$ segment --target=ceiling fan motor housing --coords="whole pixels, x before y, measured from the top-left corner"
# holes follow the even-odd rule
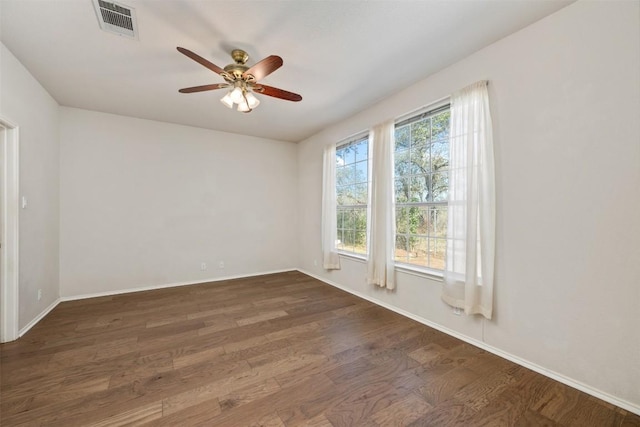
[[[249,67],[245,65],[249,57],[247,53],[240,49],[234,49],[231,53],[232,59],[234,60],[235,64],[230,64],[224,67],[225,71],[230,74],[236,79],[240,79],[245,71],[249,69]]]

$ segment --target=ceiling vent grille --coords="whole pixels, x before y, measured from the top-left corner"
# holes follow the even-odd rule
[[[138,40],[138,36],[135,9],[118,3],[101,0],[93,0],[94,6],[99,23],[102,30]]]

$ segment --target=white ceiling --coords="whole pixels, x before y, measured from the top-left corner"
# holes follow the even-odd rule
[[[0,0],[1,40],[61,105],[281,140],[298,142],[409,85],[571,3],[567,1],[478,0],[474,1],[249,1],[161,0],[116,0],[136,9],[140,40],[132,40],[100,30],[91,0]],[[249,66],[272,53],[284,58],[284,66],[263,80],[266,84],[301,94],[304,100],[297,103],[261,96],[261,105],[248,115],[230,110],[219,102],[224,90],[179,95],[178,88],[221,82],[222,78],[178,52],[177,45],[189,49],[222,67],[232,62],[229,53],[233,48],[242,48],[250,54]]]

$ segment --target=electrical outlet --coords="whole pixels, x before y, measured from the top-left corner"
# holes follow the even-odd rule
[[[207,264],[204,262],[202,262],[201,265],[201,270],[203,271],[207,270]]]
[[[314,266],[318,266],[318,262],[316,258],[314,261]]]
[[[462,314],[462,309],[457,307],[454,307],[453,310],[454,315],[461,316]]]
[[[220,261],[219,264],[219,268],[221,269],[225,268],[225,266],[224,261]]]
[[[37,295],[37,300],[40,301],[42,297],[42,291],[43,290],[39,289]]]

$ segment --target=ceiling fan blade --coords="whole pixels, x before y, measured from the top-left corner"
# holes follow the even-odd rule
[[[244,78],[248,75],[253,75],[256,81],[258,81],[275,71],[283,65],[283,61],[281,57],[275,55],[271,55],[255,64],[242,74]]]
[[[177,47],[177,50],[188,57],[199,63],[205,67],[218,74],[224,73],[224,70],[216,65],[207,60],[193,52],[187,49],[181,47]]]
[[[215,84],[205,85],[193,87],[184,88],[179,90],[180,93],[190,93],[206,91],[220,89],[229,87],[229,84],[223,83],[218,83],[220,84]]]
[[[261,84],[255,87],[254,90],[257,93],[273,97],[296,102],[303,100],[302,99],[301,95],[283,90],[281,89]]]

